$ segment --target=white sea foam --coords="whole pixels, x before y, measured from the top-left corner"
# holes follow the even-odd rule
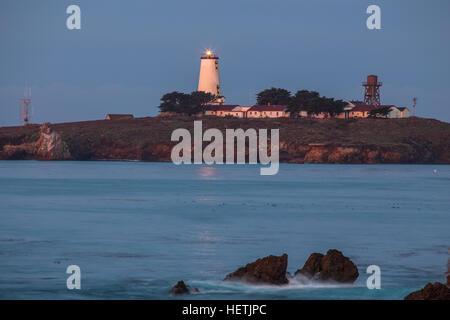
[[[311,280],[304,278],[295,277],[290,279],[289,278],[289,283],[285,285],[251,284],[237,281],[198,280],[192,280],[188,282],[190,286],[198,288],[200,292],[205,294],[218,293],[222,294],[239,292],[242,293],[266,293],[298,290],[307,289],[319,289],[342,288],[348,288],[363,287],[363,285],[358,283],[354,284],[332,282],[325,281]]]

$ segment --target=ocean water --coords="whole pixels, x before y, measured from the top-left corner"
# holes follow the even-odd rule
[[[176,166],[170,163],[118,162],[64,162],[0,161],[0,299],[308,299],[399,299],[430,282],[443,281],[449,257],[450,237],[450,166],[429,165],[296,165],[282,164],[278,176],[260,176],[258,165]],[[360,276],[353,285],[314,282],[304,284],[294,279],[286,286],[256,286],[222,281],[226,274],[262,256],[289,254],[288,271],[292,274],[301,267],[312,252],[324,252],[333,248],[340,250],[358,265]],[[366,286],[366,267],[373,264],[381,267],[381,290],[369,290]],[[199,288],[199,293],[181,297],[172,297],[167,293],[178,280],[184,280],[188,285]],[[81,267],[81,290],[68,290],[66,269],[70,264]]]

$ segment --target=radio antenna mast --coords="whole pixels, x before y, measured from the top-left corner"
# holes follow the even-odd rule
[[[29,123],[31,114],[31,88],[29,88],[25,87],[24,92],[24,97],[20,99],[20,118],[21,124],[25,126]]]

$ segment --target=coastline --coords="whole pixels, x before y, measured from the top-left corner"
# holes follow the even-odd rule
[[[47,154],[45,148],[36,153],[33,146],[43,139],[39,124],[22,127],[0,127],[0,160],[49,160],[136,161],[165,162],[170,161],[171,148],[177,143],[170,141],[172,131],[178,128],[185,128],[192,132],[194,120],[202,120],[204,129],[217,128],[222,131],[229,129],[267,128],[280,129],[280,163],[368,164],[450,164],[450,124],[432,119],[417,118],[399,119],[235,119],[208,117],[184,117],[151,117],[120,120],[104,120],[51,124],[51,129],[58,133],[69,152],[63,155]]]

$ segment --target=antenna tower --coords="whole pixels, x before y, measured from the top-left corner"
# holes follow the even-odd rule
[[[24,97],[20,99],[20,120],[23,125],[27,125],[29,123],[31,114],[31,88],[26,87],[24,91]]]

